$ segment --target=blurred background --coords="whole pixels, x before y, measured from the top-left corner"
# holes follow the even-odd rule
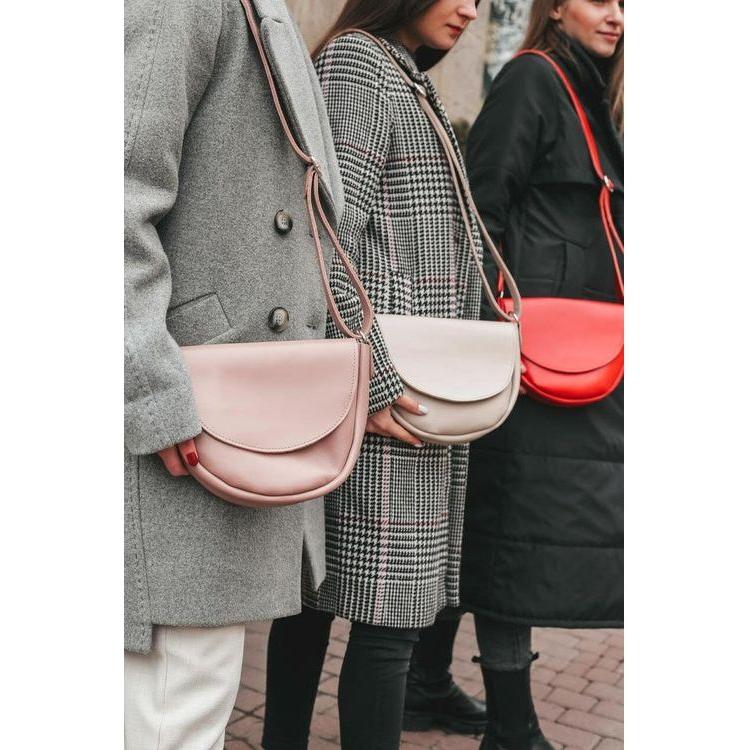
[[[483,98],[497,72],[520,46],[531,0],[483,0],[478,7],[478,19],[472,23],[449,55],[429,72],[436,85],[461,142],[479,112]],[[286,0],[299,25],[309,48],[312,49],[335,20],[344,4],[344,0]]]

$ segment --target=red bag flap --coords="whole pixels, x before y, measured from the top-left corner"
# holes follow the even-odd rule
[[[613,361],[624,349],[624,304],[578,299],[541,297],[524,297],[522,306],[521,327],[521,342],[522,356],[535,364],[550,370],[567,373],[583,373],[600,368]],[[511,299],[503,298],[498,301],[504,309],[512,309]]]

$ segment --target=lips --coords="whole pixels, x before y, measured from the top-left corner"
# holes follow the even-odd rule
[[[616,33],[606,32],[597,32],[601,35],[607,38],[612,41],[618,41],[621,35]]]

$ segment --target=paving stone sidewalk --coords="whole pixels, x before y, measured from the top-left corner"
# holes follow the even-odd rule
[[[623,687],[624,673],[623,632],[619,630],[582,630],[534,629],[533,648],[542,654],[532,667],[532,690],[544,732],[557,750],[619,750],[623,749]],[[225,750],[260,750],[264,704],[266,640],[270,623],[252,623],[247,629],[242,683],[227,731]],[[340,746],[336,695],[339,675],[348,635],[348,622],[337,619],[334,624],[314,712],[309,750],[334,750]],[[465,615],[456,640],[452,670],[456,680],[464,690],[483,699],[484,693],[478,666],[470,661],[477,650],[472,616]],[[402,735],[401,750],[476,750],[480,738],[446,734],[438,730],[424,733],[406,732]]]

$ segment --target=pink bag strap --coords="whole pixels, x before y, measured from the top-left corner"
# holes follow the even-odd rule
[[[516,57],[523,55],[535,55],[544,59],[550,64],[560,79],[569,96],[581,126],[587,146],[591,162],[595,172],[601,183],[599,205],[601,218],[614,266],[616,282],[620,295],[624,300],[624,284],[617,257],[616,246],[624,255],[624,245],[615,224],[611,208],[611,194],[614,190],[614,184],[604,171],[602,165],[598,147],[590,123],[580,99],[567,76],[561,67],[549,54],[537,49],[525,49],[517,52]]]
[[[306,207],[329,313],[337,328],[347,337],[366,340],[373,323],[373,309],[357,273],[337,237],[328,219],[321,200],[319,188],[321,169],[316,159],[305,152],[295,138],[283,108],[278,91],[260,35],[259,29],[249,0],[241,0],[245,13],[250,31],[256,44],[272,97],[283,131],[292,148],[303,163],[307,165],[304,187]],[[321,221],[332,243],[359,298],[363,313],[361,329],[355,333],[348,327],[339,311],[331,289],[318,227],[318,219]]]

